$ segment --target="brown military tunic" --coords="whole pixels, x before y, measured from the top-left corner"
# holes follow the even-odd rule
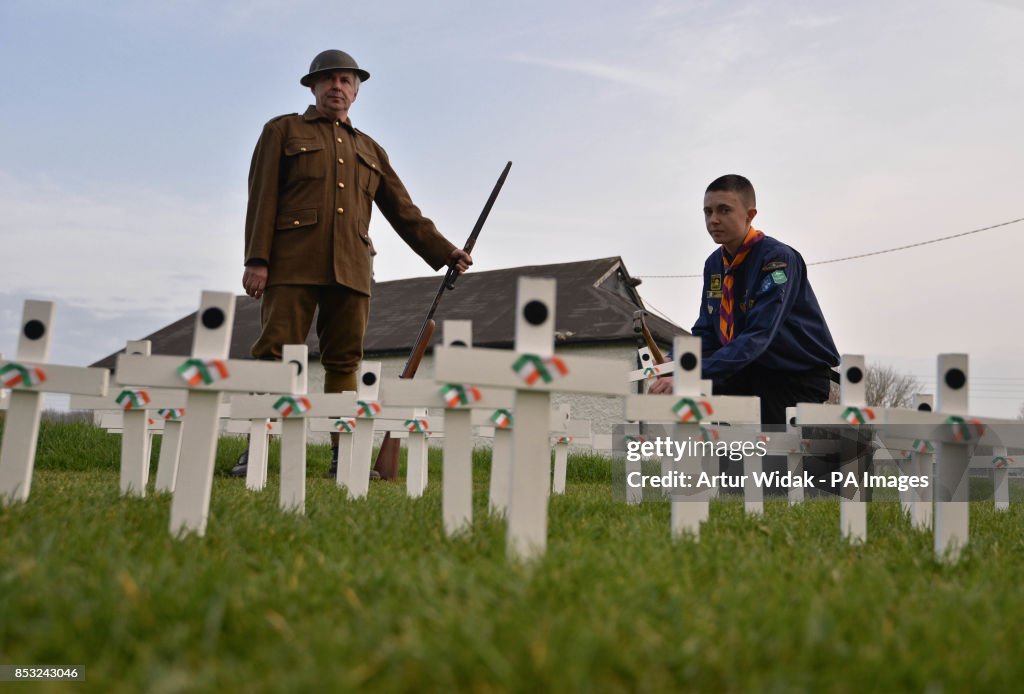
[[[245,264],[269,263],[268,288],[277,285],[343,285],[363,294],[370,295],[373,247],[368,230],[373,202],[405,242],[435,270],[446,265],[455,247],[440,234],[431,220],[423,216],[391,166],[385,150],[371,138],[351,126],[350,122],[327,118],[310,105],[303,115],[292,114],[276,118],[266,123],[253,155],[249,177],[249,196],[245,232]]]

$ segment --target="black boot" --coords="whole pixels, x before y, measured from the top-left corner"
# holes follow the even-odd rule
[[[229,476],[234,477],[246,477],[247,473],[248,453],[248,449],[246,448],[239,457],[234,467],[229,471]]]

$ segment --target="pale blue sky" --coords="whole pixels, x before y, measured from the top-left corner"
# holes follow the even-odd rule
[[[251,2],[0,1],[0,236],[6,249],[0,300],[0,350],[10,355],[24,297],[57,300],[55,361],[86,364],[194,309],[201,288],[239,291],[246,171],[261,125],[273,115],[304,110],[311,95],[297,83],[314,54],[330,46],[349,51],[372,73],[351,113],[353,123],[383,143],[418,204],[455,243],[462,243],[505,160],[515,165],[475,253],[478,269],[621,255],[632,275],[699,273],[711,245],[699,212],[705,184],[722,173],[744,173],[757,186],[760,213],[755,225],[797,248],[809,262],[916,242],[1024,216],[1021,121],[1024,111],[1024,0],[816,2],[381,2],[370,4],[265,0]],[[972,356],[972,407],[980,414],[1013,415],[1024,401],[1024,327],[1020,315],[1024,223],[912,251],[809,269],[840,351],[863,354],[933,380],[934,354],[963,351]],[[648,279],[640,289],[649,303],[688,329],[697,315],[699,280]],[[427,275],[429,269],[378,219],[374,220],[378,280]]]

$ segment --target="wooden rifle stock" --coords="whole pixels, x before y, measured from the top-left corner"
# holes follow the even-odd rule
[[[436,326],[436,322],[432,318],[428,318],[425,323],[411,354],[400,376],[403,379],[409,379],[414,377],[429,345]]]
[[[375,468],[382,478],[391,480],[397,479],[400,448],[400,440],[390,437],[390,432],[386,432],[378,453]],[[400,378],[413,378],[421,362],[430,343],[436,324],[432,318],[427,318],[422,327],[412,352],[403,369]]]
[[[446,289],[454,289],[454,284],[460,274],[454,261],[449,266],[415,341],[413,350],[402,371],[401,378],[413,378],[429,344],[436,324],[433,318],[435,312]],[[400,444],[398,440],[391,438],[388,431],[383,440],[374,467],[383,479],[390,480],[397,479]],[[512,162],[508,161],[482,210],[463,249],[467,254],[471,253],[482,228],[511,168]]]

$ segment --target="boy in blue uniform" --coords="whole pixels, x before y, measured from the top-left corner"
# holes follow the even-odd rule
[[[829,392],[830,368],[839,365],[839,356],[807,276],[803,258],[792,248],[750,226],[757,213],[755,193],[750,181],[740,175],[725,175],[709,184],[704,197],[704,216],[708,233],[721,247],[706,259],[699,316],[691,332],[702,339],[703,377],[713,380],[715,394],[760,396],[763,425],[785,425],[785,408],[800,402],[826,402]],[[651,387],[651,393],[671,392],[671,379],[661,379]]]

